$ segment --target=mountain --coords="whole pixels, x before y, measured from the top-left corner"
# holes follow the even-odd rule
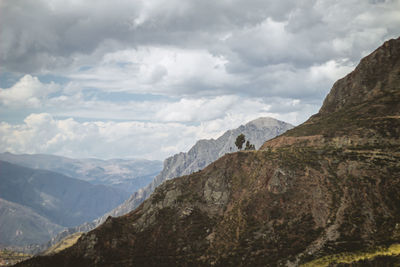
[[[400,60],[400,38],[386,42],[379,48],[361,61],[353,72],[335,83],[319,112],[303,124],[267,142],[257,151],[244,151],[225,155],[199,172],[164,182],[154,193],[135,210],[126,215],[116,218],[109,217],[101,226],[82,236],[74,246],[48,257],[35,257],[16,266],[294,266],[347,266],[394,266],[400,264]]]
[[[151,195],[155,188],[167,180],[185,175],[191,174],[202,169],[211,163],[227,153],[237,152],[238,148],[235,145],[235,141],[238,135],[244,134],[247,140],[258,149],[264,142],[293,128],[293,125],[268,117],[263,117],[252,121],[233,130],[229,130],[217,139],[201,140],[197,141],[195,145],[187,152],[182,152],[168,158],[164,162],[164,169],[154,179],[151,184],[133,194],[129,199],[109,213],[105,214],[97,224],[104,221],[109,216],[116,217],[128,213],[137,207],[146,199]]]
[[[70,177],[90,182],[93,184],[101,184],[111,186],[127,192],[132,193],[149,184],[153,179],[162,169],[162,161],[153,161],[141,159],[112,159],[108,160],[94,159],[73,159],[54,155],[38,154],[28,155],[30,154],[16,155],[8,152],[0,153],[0,160],[30,168],[47,170],[60,173]]]
[[[90,223],[86,223],[75,228],[66,230],[60,237],[55,238],[54,242],[58,242],[61,238],[78,231],[88,231],[104,222],[108,216],[120,216],[131,211],[141,204],[144,200],[150,196],[154,189],[168,179],[190,174],[200,170],[227,153],[235,152],[239,150],[235,145],[235,140],[239,134],[244,134],[248,140],[258,148],[267,140],[285,132],[293,127],[292,125],[269,117],[263,117],[252,121],[233,130],[229,130],[217,139],[201,140],[197,141],[195,145],[187,152],[182,152],[168,158],[164,162],[164,169],[154,179],[150,184],[131,195],[131,197],[119,206]]]
[[[88,222],[78,226],[66,229],[52,238],[48,244],[44,245],[44,249],[57,243],[66,237],[77,232],[86,232],[93,229],[102,223],[110,216],[114,217],[123,215],[133,210],[137,207],[147,198],[151,195],[155,188],[167,180],[196,172],[227,153],[238,151],[238,149],[235,145],[235,140],[239,134],[244,134],[248,140],[258,148],[267,140],[285,132],[293,127],[292,125],[272,118],[263,117],[252,121],[233,130],[229,130],[217,139],[204,140],[200,140],[186,153],[182,152],[168,158],[164,162],[164,169],[154,179],[150,184],[131,195],[131,197],[123,203],[109,212],[91,222]]]
[[[153,189],[166,180],[177,177],[190,174],[202,169],[214,161],[227,153],[237,152],[238,150],[235,144],[235,141],[238,135],[243,134],[246,136],[246,140],[255,145],[256,150],[266,141],[285,132],[293,127],[292,125],[269,117],[263,117],[252,121],[233,130],[229,130],[217,139],[205,140],[200,140],[186,153],[180,153],[166,159],[164,163],[164,167],[161,173],[154,179],[152,186]]]
[[[0,241],[1,245],[24,246],[28,244],[42,243],[46,242],[54,235],[61,231],[64,227],[53,223],[48,219],[36,213],[32,209],[0,198]]]
[[[81,224],[86,221],[94,219],[117,206],[127,198],[129,194],[120,190],[101,185],[93,185],[87,182],[71,178],[58,173],[42,170],[36,170],[9,163],[4,161],[0,161],[0,196],[3,200],[2,213],[1,219],[2,223],[7,222],[8,227],[0,227],[0,244],[20,245],[25,242],[31,242],[37,238],[35,242],[42,242],[45,238],[59,231],[64,227],[70,227]],[[12,233],[7,231],[16,227],[19,228]]]

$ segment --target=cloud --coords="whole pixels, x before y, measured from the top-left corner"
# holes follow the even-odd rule
[[[134,94],[117,92],[112,93],[106,92],[102,93],[97,90],[83,89],[81,83],[73,81],[65,84],[41,83],[37,77],[26,75],[10,88],[0,90],[0,100],[3,106],[0,105],[2,116],[12,116],[17,110],[23,110],[20,116],[36,112],[48,113],[58,117],[71,117],[85,120],[90,119],[103,120],[144,121],[164,123],[173,122],[188,124],[197,124],[223,118],[228,115],[250,120],[260,116],[272,116],[278,118],[285,118],[289,113],[303,115],[290,118],[289,122],[296,124],[300,123],[317,110],[318,103],[311,103],[312,109],[307,109],[311,104],[298,98],[286,97],[276,97],[272,92],[270,97],[253,97],[243,94],[238,94],[234,91],[226,91],[227,94],[211,94],[197,97],[185,96],[164,98],[150,94],[138,96]],[[316,67],[311,70],[309,79],[315,84],[320,82],[319,78],[331,75],[336,66],[334,61],[321,67]],[[169,95],[178,95],[179,91],[168,91]],[[300,103],[304,106],[294,105],[287,103]],[[144,96],[148,99],[139,99]]]
[[[300,123],[316,112],[334,81],[348,73],[360,59],[386,40],[400,35],[400,0],[374,1],[345,0],[335,1],[256,0],[202,1],[120,0],[116,1],[100,0],[77,1],[73,0],[0,0],[0,49],[0,77],[23,77],[13,85],[0,89],[1,147],[16,152],[40,152],[102,157],[142,155],[146,157],[157,158],[186,149],[199,138],[212,137],[259,116],[271,116],[296,124]],[[97,145],[107,144],[109,151]]]
[[[312,101],[322,98],[339,75],[355,66],[360,58],[370,52],[384,40],[400,34],[400,1],[308,1],[213,1],[157,1],[133,1],[121,0],[116,4],[102,0],[94,2],[59,1],[3,0],[1,4],[2,14],[0,23],[6,26],[0,32],[2,70],[40,75],[44,73],[55,73],[69,78],[81,88],[93,88],[104,91],[155,94],[191,97],[232,94],[246,94],[253,97],[289,97]],[[324,84],[321,80],[326,76],[315,77],[314,69],[333,63],[335,67]]]
[[[239,97],[233,96],[219,96],[214,98],[188,99],[183,98],[177,102],[169,103],[160,109],[155,115],[159,120],[164,121],[194,122],[207,121],[223,117],[227,113],[236,109],[239,104],[240,106],[240,101]]]
[[[0,122],[0,151],[8,151],[16,153],[46,153],[77,157],[98,157],[102,158],[125,157],[137,157],[161,160],[174,153],[186,150],[193,145],[195,140],[206,137],[207,133],[214,133],[224,130],[222,124],[190,126],[178,123],[151,123],[134,121],[120,122],[102,122],[98,121],[80,123],[71,118],[65,119],[54,119],[50,114],[43,113],[29,115],[22,124],[12,125],[4,122]]]
[[[46,84],[41,83],[37,77],[33,77],[30,75],[25,75],[16,83],[11,87],[6,89],[0,88],[0,103],[6,106],[11,107],[38,107],[47,99],[49,95],[58,91],[59,90],[59,86],[53,82]]]
[[[323,98],[335,80],[342,77],[352,69],[353,64],[347,60],[331,60],[301,68],[297,68],[290,64],[281,63],[261,65],[254,69],[246,71],[231,70],[232,64],[223,57],[217,57],[204,50],[185,50],[174,48],[163,48],[147,47],[134,50],[124,50],[104,55],[100,64],[84,70],[78,70],[69,76],[80,88],[93,88],[106,92],[125,92],[133,94],[155,94],[176,97],[203,97],[235,94],[246,95],[250,97],[274,97],[299,98],[310,101]]]
[[[194,50],[182,49],[171,47],[154,47],[148,46],[135,49],[123,50],[105,54],[100,62],[96,65],[84,70],[79,69],[70,74],[69,78],[75,80],[83,88],[95,88],[105,91],[121,91],[133,93],[148,93],[168,95],[195,95],[216,94],[224,88],[231,88],[240,78],[230,74],[226,71],[224,66],[226,62],[223,57],[215,56],[204,50]]]
[[[228,97],[225,109],[219,110],[218,107],[227,99],[195,100],[184,100],[189,104],[198,105],[197,111],[201,110],[205,114],[198,118],[186,118],[185,113],[189,110],[187,106],[183,105],[182,110],[178,111],[180,104],[176,103],[164,107],[163,111],[170,111],[176,109],[176,113],[158,113],[160,122],[146,122],[133,120],[116,122],[112,121],[90,121],[80,122],[72,118],[58,119],[47,113],[32,113],[24,119],[23,123],[13,124],[5,122],[0,122],[0,151],[7,151],[15,153],[41,153],[54,154],[78,158],[86,157],[109,158],[124,158],[129,157],[155,159],[162,160],[169,156],[182,151],[186,151],[200,139],[217,138],[227,130],[235,128],[260,116],[274,116],[287,121],[296,121],[309,107],[300,105],[297,101],[285,104],[289,107],[297,106],[298,111],[280,112],[280,114],[269,111],[270,107],[264,106],[261,101],[248,100],[231,109],[227,108],[229,101],[234,102],[240,100]],[[197,112],[193,112],[189,116],[199,116]],[[283,106],[277,101],[276,106]],[[176,116],[171,119],[170,114]]]
[[[289,61],[294,65],[321,63],[334,58],[347,57],[358,60],[361,52],[368,51],[386,39],[400,34],[399,1],[327,1],[262,1],[258,0],[244,1],[167,1],[152,0],[146,1],[136,1],[120,0],[116,3],[104,0],[79,2],[55,0],[51,1],[39,0],[3,0],[0,7],[2,11],[0,23],[8,26],[2,28],[0,32],[1,47],[0,58],[5,70],[33,73],[69,68],[69,66],[88,60],[88,56],[98,60],[99,52],[112,52],[144,46],[160,47],[167,46],[185,49],[203,49],[227,58],[232,52],[243,64],[256,65],[272,59],[272,63]],[[342,44],[340,49],[332,44],[333,39]]]
[[[175,142],[175,150],[181,147],[184,142],[187,141],[184,127],[178,124],[160,124],[136,122],[88,122],[80,123],[70,118],[61,120],[54,119],[51,115],[44,113],[39,114],[31,114],[25,119],[23,124],[12,125],[4,122],[0,123],[1,140],[0,145],[2,151],[8,151],[16,153],[46,153],[63,155],[77,157],[99,157],[103,158],[122,157],[141,157],[156,158],[160,159],[163,155],[156,156],[164,146],[164,142],[171,143],[173,137],[168,137],[166,133],[173,133],[174,138],[181,141]]]

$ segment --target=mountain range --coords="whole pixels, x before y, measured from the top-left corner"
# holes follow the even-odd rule
[[[153,179],[162,169],[162,161],[153,161],[142,159],[115,159],[105,160],[89,158],[90,159],[73,159],[54,155],[38,154],[30,154],[16,155],[8,152],[0,153],[0,160],[30,168],[37,169],[47,170],[55,172],[74,178],[86,181],[95,184],[100,184],[110,186],[127,192],[131,194],[150,183]]]
[[[65,228],[50,221],[48,218],[40,215],[31,208],[8,201],[0,198],[0,245],[7,246],[25,246],[29,244],[34,244],[47,242],[51,236],[55,235]]]
[[[303,124],[263,144],[259,151],[244,151],[225,155],[199,172],[164,182],[154,193],[135,210],[118,218],[109,217],[102,225],[80,237],[76,244],[52,256],[37,256],[16,266],[274,266],[394,266],[400,264],[400,155],[400,38],[388,41],[361,61],[354,71],[335,83],[318,113]]]
[[[5,245],[24,245],[47,241],[55,234],[64,228],[78,225],[98,217],[120,204],[129,196],[128,192],[102,185],[94,185],[85,181],[71,178],[55,172],[27,168],[4,161],[0,161],[0,199],[2,204],[0,208],[1,215],[0,244]]]

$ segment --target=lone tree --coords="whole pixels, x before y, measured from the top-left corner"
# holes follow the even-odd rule
[[[255,150],[255,145],[250,143],[249,140],[246,141],[245,150]]]
[[[243,134],[239,134],[241,135],[238,135],[236,139],[235,144],[240,151],[243,147],[244,142],[245,144],[245,135]]]

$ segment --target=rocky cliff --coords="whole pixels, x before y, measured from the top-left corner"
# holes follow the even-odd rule
[[[297,266],[303,264],[314,267],[317,260],[326,259],[325,266],[344,266],[333,255],[363,251],[371,252],[400,243],[400,141],[400,38],[388,42],[361,61],[354,71],[335,84],[318,114],[310,118],[307,122],[264,144],[259,151],[242,152],[227,154],[200,172],[167,181],[157,188],[151,196],[133,212],[118,218],[110,218],[98,228],[82,236],[75,245],[51,257],[36,257],[17,266]],[[377,266],[400,263],[398,256],[388,258],[368,258],[366,264]]]

